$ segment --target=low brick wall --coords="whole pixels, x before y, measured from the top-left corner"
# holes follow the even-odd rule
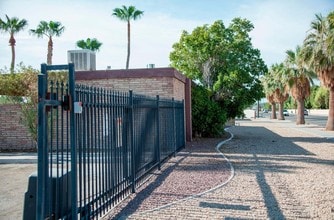
[[[21,122],[21,110],[19,105],[11,104],[4,104],[0,106],[0,151],[29,151],[36,150],[36,145],[28,132],[28,130]]]

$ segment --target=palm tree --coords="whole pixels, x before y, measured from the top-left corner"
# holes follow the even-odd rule
[[[65,28],[60,22],[50,21],[49,23],[45,21],[40,21],[40,23],[37,27],[36,29],[32,29],[31,28],[30,33],[37,35],[37,37],[42,38],[44,35],[49,38],[48,44],[47,63],[49,65],[53,64],[52,63],[53,47],[53,42],[52,37],[55,36],[59,37],[63,32],[64,32]]]
[[[1,30],[6,33],[9,33],[10,35],[9,43],[11,47],[12,55],[10,70],[12,72],[14,71],[15,61],[15,47],[16,41],[13,35],[23,30],[28,24],[27,20],[24,19],[20,20],[19,18],[15,17],[9,18],[7,14],[6,17],[6,21],[4,21],[0,19],[0,30]]]
[[[268,74],[265,74],[261,79],[261,80],[264,90],[265,96],[266,94],[266,99],[267,99],[271,106],[271,119],[277,119],[276,110],[276,103],[274,100],[274,91],[273,87],[274,85],[272,82],[273,77]]]
[[[274,95],[272,94],[268,95],[266,97],[268,101],[271,105],[271,119],[277,119],[276,108],[276,102],[274,100]]]
[[[305,104],[305,99],[310,96],[311,88],[310,83],[313,83],[312,78],[315,77],[314,72],[308,70],[303,59],[303,52],[301,47],[297,46],[295,51],[291,50],[286,51],[287,56],[285,62],[285,67],[288,80],[288,84],[291,94],[297,103],[297,112],[296,123],[297,125],[301,124],[305,124],[304,112]]]
[[[131,6],[127,7],[123,5],[122,8],[115,8],[113,11],[112,15],[118,18],[122,21],[128,22],[127,23],[127,36],[128,40],[127,45],[127,54],[126,69],[130,68],[129,67],[130,53],[130,20],[135,20],[140,19],[144,12],[136,9],[134,6]]]
[[[311,28],[309,32],[304,41],[305,50],[305,54],[304,59],[311,69],[312,68],[316,72],[318,77],[323,85],[328,88],[330,93],[329,104],[329,113],[327,122],[326,126],[326,130],[334,130],[334,10],[328,14],[328,17],[324,17],[320,14],[316,16],[315,20],[311,22]]]
[[[88,38],[85,40],[80,40],[76,42],[76,44],[79,48],[84,49],[88,49],[92,51],[99,51],[99,50],[102,45],[102,43],[100,42],[95,38],[92,39]]]
[[[266,85],[267,89],[267,94],[272,95],[269,98],[273,100],[273,103],[278,103],[278,107],[279,107],[278,111],[278,115],[277,119],[279,120],[283,120],[285,119],[283,113],[284,102],[288,99],[289,96],[288,91],[286,84],[287,81],[285,77],[284,67],[283,63],[279,63],[281,64],[276,64],[272,65],[270,69],[269,68],[267,83],[269,85]]]

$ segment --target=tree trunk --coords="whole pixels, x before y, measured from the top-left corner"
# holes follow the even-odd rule
[[[304,110],[305,106],[304,108],[305,103],[304,105],[304,100],[299,99],[298,101],[297,99],[297,112],[296,123],[297,125],[304,124],[305,124]]]
[[[279,102],[279,105],[278,118],[276,119],[281,120],[285,120],[283,113],[283,110],[284,102]]]
[[[272,113],[270,114],[272,114],[271,119],[277,119],[276,110],[276,103],[271,103],[271,105]]]
[[[130,52],[130,23],[129,20],[127,25],[128,33],[128,40],[127,45],[128,43],[127,48],[127,54],[126,69],[130,68],[129,67]]]
[[[329,99],[329,111],[328,118],[326,126],[326,130],[327,130],[333,131],[334,129],[334,86],[330,87],[329,90],[330,94]]]
[[[10,46],[11,46],[12,56],[10,68],[10,72],[12,73],[14,72],[15,64],[15,47],[16,41],[13,35],[14,34],[11,34],[9,42]]]
[[[53,45],[52,37],[51,36],[49,37],[48,46],[47,60],[47,64],[49,65],[52,65]]]

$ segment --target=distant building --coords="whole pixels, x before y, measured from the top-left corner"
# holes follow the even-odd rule
[[[76,72],[77,71],[92,71],[96,70],[96,56],[95,52],[92,51],[87,49],[83,49],[79,50],[69,50],[68,53],[68,63],[74,63]]]

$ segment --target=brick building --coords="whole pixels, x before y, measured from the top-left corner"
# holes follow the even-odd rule
[[[177,100],[185,100],[185,112],[186,134],[186,140],[191,142],[192,138],[191,109],[191,80],[186,77],[173,68],[144,68],[146,69],[113,70],[83,71],[76,71],[76,82],[82,84],[122,91],[127,91],[131,90],[135,93],[150,96],[154,96],[158,95],[162,98],[173,98]]]
[[[158,95],[162,98],[173,98],[177,100],[184,100],[185,104],[186,141],[192,141],[191,108],[191,81],[173,68],[149,68],[147,69],[113,70],[109,70],[77,71],[75,75],[76,83],[88,85],[121,91],[127,91],[131,90],[135,93],[150,96],[154,96]],[[28,150],[35,149],[36,144],[31,138],[27,130],[20,121],[21,116],[20,107],[17,105],[0,105],[0,151],[9,150]]]

